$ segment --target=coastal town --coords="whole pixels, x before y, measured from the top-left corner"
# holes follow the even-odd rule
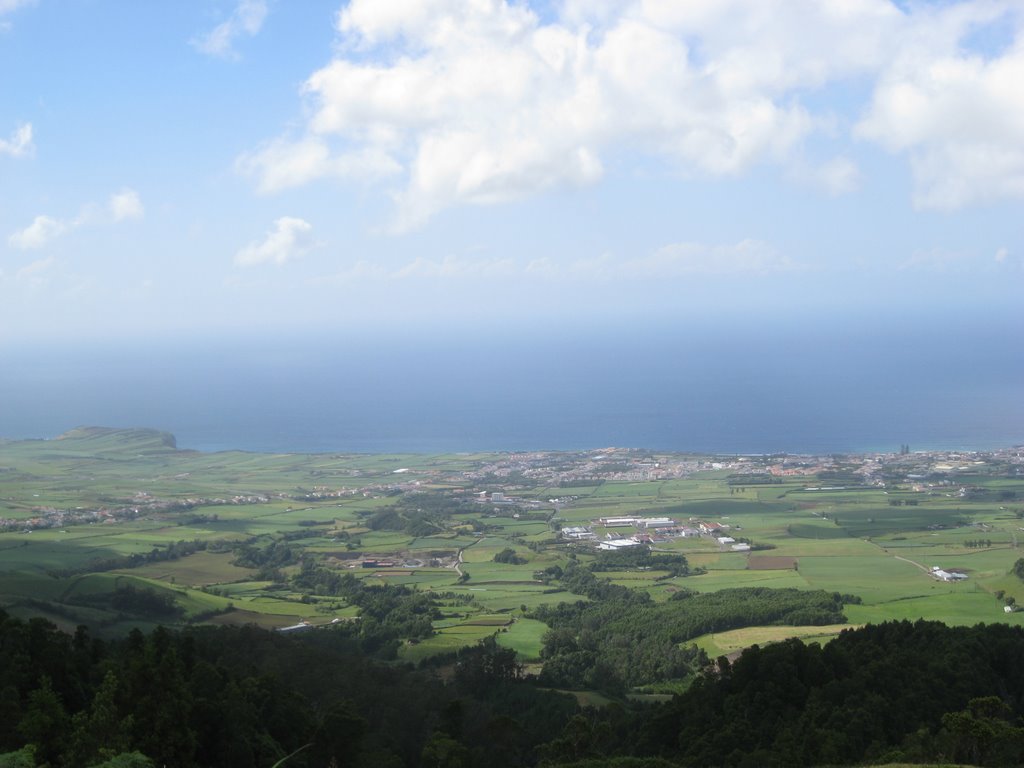
[[[335,486],[326,475],[311,487],[281,488],[214,496],[185,494],[171,497],[135,487],[100,504],[66,507],[32,502],[39,494],[7,499],[26,513],[17,517],[0,517],[0,530],[30,532],[34,530],[111,523],[164,514],[187,514],[200,508],[208,516],[215,507],[293,502],[297,504],[356,498],[381,498],[394,494],[441,488],[470,497],[479,505],[509,514],[556,510],[576,500],[571,489],[607,483],[638,483],[679,480],[707,472],[737,488],[807,479],[803,492],[810,494],[860,487],[891,488],[917,495],[968,498],[979,492],[969,481],[971,475],[1024,477],[1024,445],[987,451],[912,450],[902,445],[899,451],[886,453],[811,455],[695,455],[620,448],[585,451],[542,451],[487,454],[467,468],[452,469],[428,464],[391,470],[387,480],[373,475],[365,485],[358,482],[364,470],[334,471]],[[594,526],[569,526],[561,531],[565,540],[597,541],[593,527],[614,528],[631,524],[644,544],[664,537],[710,535],[739,552],[750,546],[724,534],[727,529],[711,530],[700,520],[654,517],[645,519],[594,522]],[[30,489],[34,478],[17,467],[0,467],[6,479],[21,478],[20,485]],[[603,548],[628,546],[627,537],[605,536],[599,544]],[[916,500],[903,494],[891,505],[916,504]],[[187,487],[188,475],[174,477]],[[1009,491],[1004,500],[1012,504],[1016,497]]]

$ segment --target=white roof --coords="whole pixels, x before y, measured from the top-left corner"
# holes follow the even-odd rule
[[[639,542],[634,541],[630,539],[617,539],[599,543],[599,548],[607,550],[611,550],[628,547],[638,546]]]

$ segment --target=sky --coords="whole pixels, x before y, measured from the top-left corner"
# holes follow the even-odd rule
[[[172,3],[101,0],[0,0],[0,344],[351,332],[404,334],[623,326],[651,332],[670,324],[863,321],[869,318],[1024,323],[1024,5],[1016,0],[537,0],[181,0]]]

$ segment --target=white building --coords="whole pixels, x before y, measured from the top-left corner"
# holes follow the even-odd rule
[[[577,540],[591,539],[596,538],[595,534],[587,527],[577,526],[572,527],[566,527],[561,529],[562,535],[566,538]]]
[[[296,633],[310,630],[314,627],[308,622],[301,622],[294,625],[278,628],[277,632],[286,633]]]
[[[639,542],[629,539],[611,539],[613,540],[604,541],[599,543],[599,549],[614,551],[630,547],[640,546]]]
[[[662,528],[673,527],[677,525],[676,521],[670,518],[664,517],[659,518],[639,518],[636,522],[637,528]]]
[[[931,575],[938,580],[949,582],[954,581],[965,580],[968,578],[966,574],[958,572],[949,572],[944,570],[937,566],[933,566],[931,569]]]

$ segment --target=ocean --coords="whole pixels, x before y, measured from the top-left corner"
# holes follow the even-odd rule
[[[14,438],[52,437],[78,425],[147,426],[173,432],[180,447],[211,451],[231,449],[265,452],[452,452],[586,449],[612,446],[718,453],[817,453],[912,449],[986,449],[1024,443],[1024,347],[1019,327],[1011,325],[863,322],[834,327],[806,321],[719,326],[625,323],[572,331],[414,333],[373,338],[356,334],[299,338],[30,345],[8,345],[0,350],[0,436]]]

